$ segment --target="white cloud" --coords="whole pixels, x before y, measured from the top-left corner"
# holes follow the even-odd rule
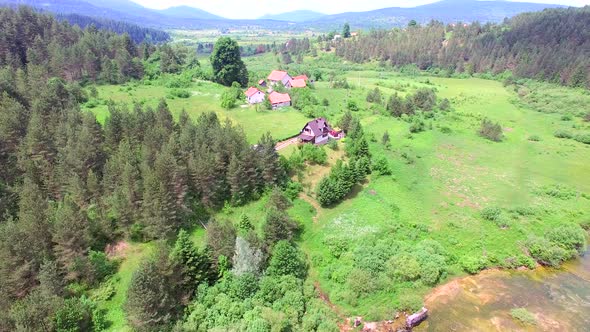
[[[267,13],[274,14],[303,9],[307,9],[317,11],[328,14],[332,14],[351,11],[364,11],[389,7],[411,7],[434,2],[433,0],[371,0],[367,1],[349,0],[332,1],[312,0],[252,0],[248,1],[240,0],[213,0],[209,1],[197,0],[169,0],[165,1],[157,0],[131,0],[146,7],[158,9],[164,9],[173,6],[186,5],[202,9],[217,15],[229,18],[246,18],[250,19],[259,17]],[[520,0],[526,2],[549,3],[576,6],[590,5],[590,0]]]

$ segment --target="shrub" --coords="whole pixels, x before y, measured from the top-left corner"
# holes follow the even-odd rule
[[[538,237],[530,237],[526,243],[526,246],[528,250],[530,255],[538,262],[543,265],[557,267],[566,259],[567,255],[566,250],[552,243],[548,240],[544,238]]]
[[[532,325],[536,324],[536,317],[524,308],[516,308],[511,310],[511,314],[512,318],[518,321],[523,324],[530,324]]]
[[[235,107],[236,101],[235,95],[231,89],[227,89],[222,93],[221,98],[221,107],[227,110],[231,109]]]
[[[347,103],[347,109],[351,111],[356,112],[360,109],[356,102],[353,100],[349,100]]]
[[[481,125],[479,132],[479,135],[492,141],[498,142],[503,139],[503,133],[501,125],[499,123],[495,123],[488,119],[483,119]]]
[[[445,98],[443,98],[440,102],[438,108],[443,111],[449,111],[451,109],[451,105],[449,99]]]
[[[366,101],[372,103],[382,103],[383,99],[380,89],[377,87],[376,86],[373,90],[369,91],[368,95],[367,93]]]
[[[561,116],[561,120],[564,121],[570,121],[574,118],[571,117],[573,116],[569,114],[565,114]]]
[[[392,173],[388,162],[386,158],[384,157],[380,157],[373,163],[372,168],[373,171],[376,172],[381,175],[391,175]]]
[[[481,257],[464,256],[460,261],[460,264],[464,271],[465,271],[470,274],[476,274],[482,270],[486,268],[487,262],[485,258]]]
[[[528,137],[529,142],[530,141],[537,142],[541,141],[541,138],[537,135],[532,135]]]
[[[377,283],[374,277],[367,271],[359,269],[353,269],[349,275],[347,282],[349,289],[353,291],[357,297],[361,297],[374,292],[378,288]]]
[[[587,133],[583,134],[579,134],[574,137],[575,140],[581,143],[586,144],[590,144],[590,133]]]
[[[561,129],[554,132],[554,136],[557,138],[571,139],[574,136],[569,132],[565,130]]]
[[[409,128],[410,133],[416,133],[421,132],[425,130],[425,124],[423,120],[419,118],[416,118],[412,123]]]
[[[327,161],[327,154],[325,150],[321,147],[310,144],[306,144],[301,148],[300,153],[304,160],[313,164],[324,165]]]
[[[501,216],[502,215],[502,211],[500,208],[496,207],[487,207],[482,210],[480,214],[481,214],[482,218],[489,221],[494,221],[498,220]]]
[[[588,114],[587,112],[583,118],[584,121],[589,122],[590,122],[590,112],[588,112]]]
[[[580,255],[585,251],[586,243],[586,239],[584,230],[578,225],[569,223],[569,224],[560,225],[556,228],[552,229],[546,234],[546,238],[553,243],[559,246],[568,251],[571,256]]]
[[[186,90],[180,89],[172,89],[170,92],[171,95],[175,97],[182,98],[189,98],[190,96],[190,92]]]
[[[452,133],[452,129],[446,126],[444,126],[440,128],[440,132],[444,134],[450,134]]]
[[[415,294],[402,294],[399,298],[399,304],[397,308],[398,310],[407,312],[411,313],[415,312],[419,310],[423,307],[423,302],[421,297]]]
[[[285,191],[285,194],[289,199],[294,200],[299,194],[299,193],[303,191],[303,187],[301,183],[293,181],[289,181],[287,184]]]
[[[338,144],[339,143],[335,140],[330,140],[328,144],[327,143],[328,148],[329,148],[334,151],[338,150],[339,149]]]

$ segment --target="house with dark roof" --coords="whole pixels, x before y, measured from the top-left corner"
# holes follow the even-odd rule
[[[273,109],[276,109],[282,107],[286,107],[291,105],[291,99],[288,93],[279,93],[275,91],[272,91],[268,97]]]
[[[265,98],[265,94],[257,88],[253,87],[250,87],[245,93],[247,100],[249,104],[254,104],[263,102]]]
[[[342,133],[333,129],[328,123],[325,118],[316,118],[305,125],[301,131],[298,137],[301,142],[306,143],[310,143],[318,145],[324,144],[328,142],[330,138],[336,139],[340,139],[342,137]]]

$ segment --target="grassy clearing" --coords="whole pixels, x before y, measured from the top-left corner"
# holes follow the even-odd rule
[[[358,186],[344,202],[332,208],[317,210],[308,201],[296,200],[289,213],[304,226],[299,241],[310,259],[310,276],[346,315],[363,315],[367,319],[383,319],[392,317],[394,308],[425,294],[431,286],[409,282],[391,285],[378,279],[379,287],[359,297],[347,296],[346,275],[355,264],[355,255],[359,249],[380,241],[394,241],[412,247],[427,239],[439,242],[448,254],[448,277],[462,274],[461,261],[467,258],[476,260],[485,258],[489,266],[499,266],[524,254],[523,243],[530,234],[541,235],[547,230],[566,221],[579,223],[590,219],[590,145],[555,137],[554,131],[563,128],[587,131],[589,126],[577,115],[590,106],[576,89],[559,88],[552,102],[572,108],[572,112],[545,112],[520,97],[512,87],[506,88],[499,82],[473,78],[458,79],[419,76],[413,77],[383,70],[374,65],[349,65],[323,59],[319,61],[307,59],[303,65],[293,65],[295,74],[304,67],[322,70],[325,78],[334,75],[347,79],[352,89],[333,89],[326,80],[315,83],[314,93],[320,101],[325,98],[330,105],[321,109],[331,123],[336,123],[351,99],[362,108],[355,114],[360,117],[374,155],[387,157],[393,172],[392,176],[373,176],[362,186]],[[308,119],[295,109],[258,112],[252,108],[238,108],[228,111],[219,108],[219,97],[223,88],[209,82],[194,82],[190,88],[191,96],[186,99],[167,99],[169,106],[177,117],[183,108],[194,118],[206,111],[212,111],[241,125],[253,144],[267,130],[278,139],[297,133]],[[403,96],[421,87],[435,88],[439,98],[449,98],[453,108],[451,112],[424,119],[427,131],[409,135],[409,122],[382,114],[382,108],[365,102],[366,93],[378,86],[386,97],[394,93]],[[169,91],[164,86],[131,84],[127,86],[101,86],[98,93],[102,101],[111,99],[117,102],[140,102],[154,107]],[[152,247],[148,246],[124,260],[118,275],[121,279],[116,296],[105,304],[113,331],[123,329],[124,321],[121,306],[132,272]],[[266,196],[257,201],[220,212],[214,217],[238,222],[242,214],[246,214],[260,233],[266,211]],[[481,122],[486,117],[502,125],[505,137],[502,142],[492,142],[476,135]],[[316,182],[330,169],[326,166],[312,166],[304,171],[305,194],[313,197]],[[258,72],[267,72],[277,67],[272,54],[245,59],[249,69]],[[498,207],[504,219],[501,227],[481,217],[481,210],[487,207]],[[335,258],[326,243],[332,237],[346,242],[345,254]],[[103,122],[107,114],[107,107],[103,104],[91,109]],[[328,149],[330,164],[343,157],[342,148],[336,152]],[[387,149],[379,142],[385,130],[391,136],[391,147]],[[196,243],[204,244],[204,230],[199,228],[192,233]],[[287,157],[297,149],[294,145],[279,152]],[[548,85],[529,85],[530,89],[555,89]],[[572,113],[575,117],[565,121],[562,113]],[[581,104],[571,103],[576,98]]]
[[[118,271],[112,278],[115,280],[115,293],[110,299],[99,304],[101,309],[106,311],[106,319],[110,322],[107,331],[132,331],[127,325],[123,308],[126,298],[126,294],[134,271],[138,268],[139,264],[153,252],[154,248],[153,244],[142,244],[130,243],[128,247],[118,256],[122,261]]]
[[[108,108],[107,103],[110,99],[116,103],[125,103],[131,108],[134,103],[138,103],[156,108],[161,99],[165,98],[170,109],[176,119],[184,109],[193,119],[197,119],[200,114],[207,112],[215,112],[223,119],[228,118],[243,127],[249,141],[255,143],[262,135],[268,131],[276,138],[285,138],[298,133],[306,119],[301,113],[291,108],[287,108],[276,111],[268,111],[252,106],[240,105],[230,110],[225,110],[220,107],[220,97],[225,87],[210,82],[201,81],[193,83],[187,90],[191,93],[190,98],[170,98],[169,94],[172,89],[159,85],[145,85],[138,83],[132,83],[124,85],[106,85],[97,87],[99,95],[99,105],[89,108],[87,103],[84,109],[96,114],[98,121],[104,122],[108,115]]]

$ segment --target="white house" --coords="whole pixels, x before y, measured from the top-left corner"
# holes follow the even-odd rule
[[[265,94],[257,88],[253,87],[250,87],[245,93],[247,100],[249,104],[254,104],[261,103],[263,102],[265,98]]]

